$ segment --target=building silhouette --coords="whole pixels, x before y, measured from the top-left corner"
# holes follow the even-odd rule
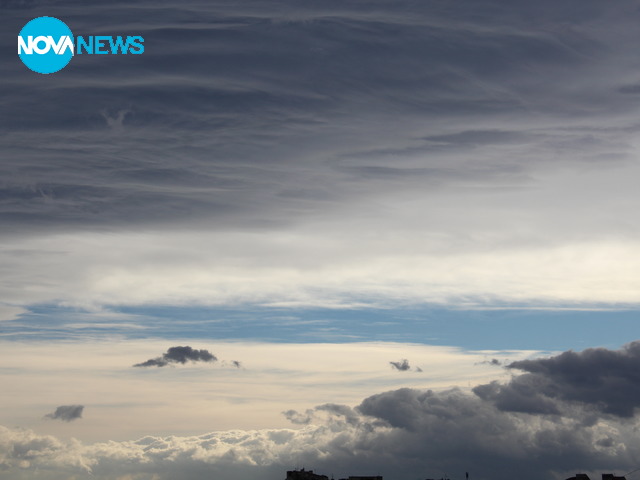
[[[330,480],[326,475],[319,475],[313,472],[313,470],[306,470],[304,468],[297,470],[287,471],[286,480]],[[383,480],[383,476],[349,476],[348,478],[339,480]]]
[[[602,476],[602,480],[626,480],[626,476],[617,476],[613,474],[609,473],[603,473]],[[574,476],[567,479],[568,480],[591,480],[589,476],[585,474],[581,473],[579,473]]]
[[[285,472],[287,473],[286,480],[330,480],[326,475],[319,475],[314,473],[313,470],[306,470],[303,468],[300,470],[295,470]]]
[[[314,473],[313,470],[306,470],[303,468],[285,472],[287,473],[286,480],[330,480],[328,476]],[[349,477],[339,479],[342,480],[383,480],[383,476],[349,476]],[[602,473],[602,480],[626,480],[626,476],[619,476],[609,473]],[[581,473],[577,473],[576,475],[565,480],[591,480],[587,474]],[[469,479],[468,471],[465,475],[466,480]],[[448,480],[448,478],[444,478],[440,480]],[[332,477],[331,480],[335,480]]]

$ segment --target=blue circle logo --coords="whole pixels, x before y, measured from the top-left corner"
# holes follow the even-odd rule
[[[57,72],[66,66],[74,55],[74,41],[72,32],[65,23],[54,17],[38,17],[28,22],[21,30],[18,37],[18,53],[21,60],[28,68],[37,73],[46,74]]]

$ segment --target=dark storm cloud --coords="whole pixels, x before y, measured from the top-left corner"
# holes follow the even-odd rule
[[[522,378],[518,377],[512,380],[507,387],[495,382],[490,384],[477,386],[473,390],[474,393],[484,400],[493,401],[497,408],[506,411],[520,412],[536,414],[560,414],[560,410],[555,401],[541,393],[544,382],[540,379],[529,376]]]
[[[590,470],[594,468],[621,468],[622,459],[616,458],[616,447],[600,449],[594,443],[617,445],[607,434],[596,429],[581,428],[569,418],[559,421],[528,422],[522,414],[502,412],[478,397],[474,398],[458,390],[437,392],[403,389],[368,397],[357,409],[367,417],[383,421],[393,430],[384,434],[380,428],[374,452],[368,452],[371,456],[385,453],[391,461],[408,463],[407,472],[417,468],[434,476],[443,471],[473,471],[478,478],[507,478],[516,472],[525,478],[550,477],[553,472]],[[358,446],[370,441],[363,431]]]
[[[149,367],[154,366],[159,367],[163,367],[173,363],[185,364],[189,361],[194,362],[213,362],[217,361],[217,357],[205,349],[198,350],[188,346],[177,346],[175,347],[171,347],[160,357],[148,360],[142,363],[136,364],[133,367]]]
[[[625,442],[635,423],[626,432],[623,424],[587,426],[569,417],[561,419],[533,418],[526,414],[501,411],[490,403],[456,389],[439,392],[401,389],[367,397],[357,408],[312,409],[300,414],[292,410],[285,415],[295,423],[320,425],[314,436],[327,429],[333,433],[323,444],[314,443],[305,448],[302,439],[295,439],[301,450],[295,457],[319,471],[372,472],[394,478],[414,478],[416,471],[428,477],[442,478],[443,472],[456,473],[452,478],[460,476],[466,471],[473,472],[473,478],[509,479],[517,471],[519,477],[527,479],[548,478],[577,471],[610,470],[618,471],[633,466],[632,452],[638,452],[638,442],[627,443],[628,454],[620,454],[621,442]]]
[[[84,405],[64,405],[56,408],[55,412],[45,415],[45,419],[46,418],[70,422],[77,419],[82,418],[82,413],[84,409]]]
[[[389,362],[392,367],[393,368],[400,371],[407,371],[411,368],[407,359],[404,359],[400,361],[393,361]]]
[[[303,413],[289,411],[285,415],[295,423],[308,425],[322,423],[321,414],[329,415],[324,424],[337,434],[319,453],[308,451],[305,460],[330,471],[343,465],[355,470],[368,467],[386,475],[410,477],[413,472],[419,471],[433,477],[442,476],[442,472],[472,471],[477,478],[511,478],[514,472],[526,479],[571,475],[578,471],[614,471],[620,473],[635,466],[634,457],[640,450],[635,433],[638,423],[636,418],[611,415],[607,405],[614,398],[630,404],[637,403],[639,341],[616,351],[599,348],[576,353],[570,351],[550,358],[513,362],[509,367],[527,372],[502,385],[496,382],[475,387],[473,395],[454,389],[438,392],[405,388],[370,396],[354,409],[337,405],[316,407]],[[575,396],[588,408],[577,408]],[[577,386],[581,389],[579,395],[568,395]],[[589,410],[591,403],[597,403],[599,410]],[[548,381],[555,381],[551,390]]]
[[[494,384],[476,387],[473,391],[482,398],[494,401],[497,407],[503,410],[536,413],[560,413],[560,406],[566,403],[579,405],[592,410],[627,418],[634,416],[635,409],[640,406],[640,342],[635,341],[616,351],[599,348],[588,349],[581,352],[568,351],[557,356],[543,359],[517,361],[509,364],[507,368],[528,372],[516,377],[506,385]]]
[[[625,94],[632,88],[612,84],[626,70],[624,45],[638,44],[634,2],[567,2],[562,4],[515,2],[505,8],[491,0],[451,2],[285,2],[183,2],[179,7],[143,1],[88,5],[71,2],[2,2],[1,30],[17,33],[30,17],[53,14],[67,22],[75,34],[144,35],[146,50],[143,55],[77,55],[62,72],[44,77],[29,72],[16,58],[5,63],[1,93],[0,219],[4,225],[22,229],[60,229],[69,226],[175,223],[213,217],[218,227],[270,227],[292,222],[324,210],[336,211],[344,202],[399,189],[398,179],[416,177],[422,181],[448,184],[469,175],[463,156],[487,148],[487,157],[472,169],[477,181],[491,184],[506,175],[520,182],[537,162],[513,148],[508,158],[495,165],[492,147],[535,146],[544,160],[565,140],[572,140],[575,155],[552,158],[556,162],[625,154],[625,141],[601,132],[587,150],[579,133],[562,135],[531,120],[531,111],[538,118],[562,118],[565,125],[575,121],[584,129],[585,112],[608,114],[634,108]],[[379,165],[381,155],[399,154],[422,155],[419,165]],[[620,71],[600,74],[618,60]],[[443,169],[440,156],[455,153],[458,157],[448,158]],[[509,119],[510,129],[491,125]],[[616,25],[616,35],[606,25]]]

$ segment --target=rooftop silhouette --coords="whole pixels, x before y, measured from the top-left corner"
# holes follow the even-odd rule
[[[287,471],[286,480],[330,480],[326,475],[319,475],[314,473],[313,470],[306,470],[304,468],[297,470]],[[349,476],[348,478],[339,480],[383,480],[383,476]]]

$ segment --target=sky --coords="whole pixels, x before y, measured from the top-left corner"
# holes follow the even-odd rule
[[[467,471],[472,480],[563,480],[580,472],[625,474],[640,467],[640,374],[640,239],[638,178],[640,174],[640,6],[631,0],[509,0],[374,0],[118,1],[107,2],[0,0],[0,401],[0,478],[10,480],[283,480],[287,470],[304,467],[337,479],[353,475],[383,475],[386,480],[462,479]],[[140,55],[76,55],[61,71],[45,75],[30,71],[15,54],[16,36],[27,22],[42,15],[59,18],[77,35],[142,36],[146,50]]]

